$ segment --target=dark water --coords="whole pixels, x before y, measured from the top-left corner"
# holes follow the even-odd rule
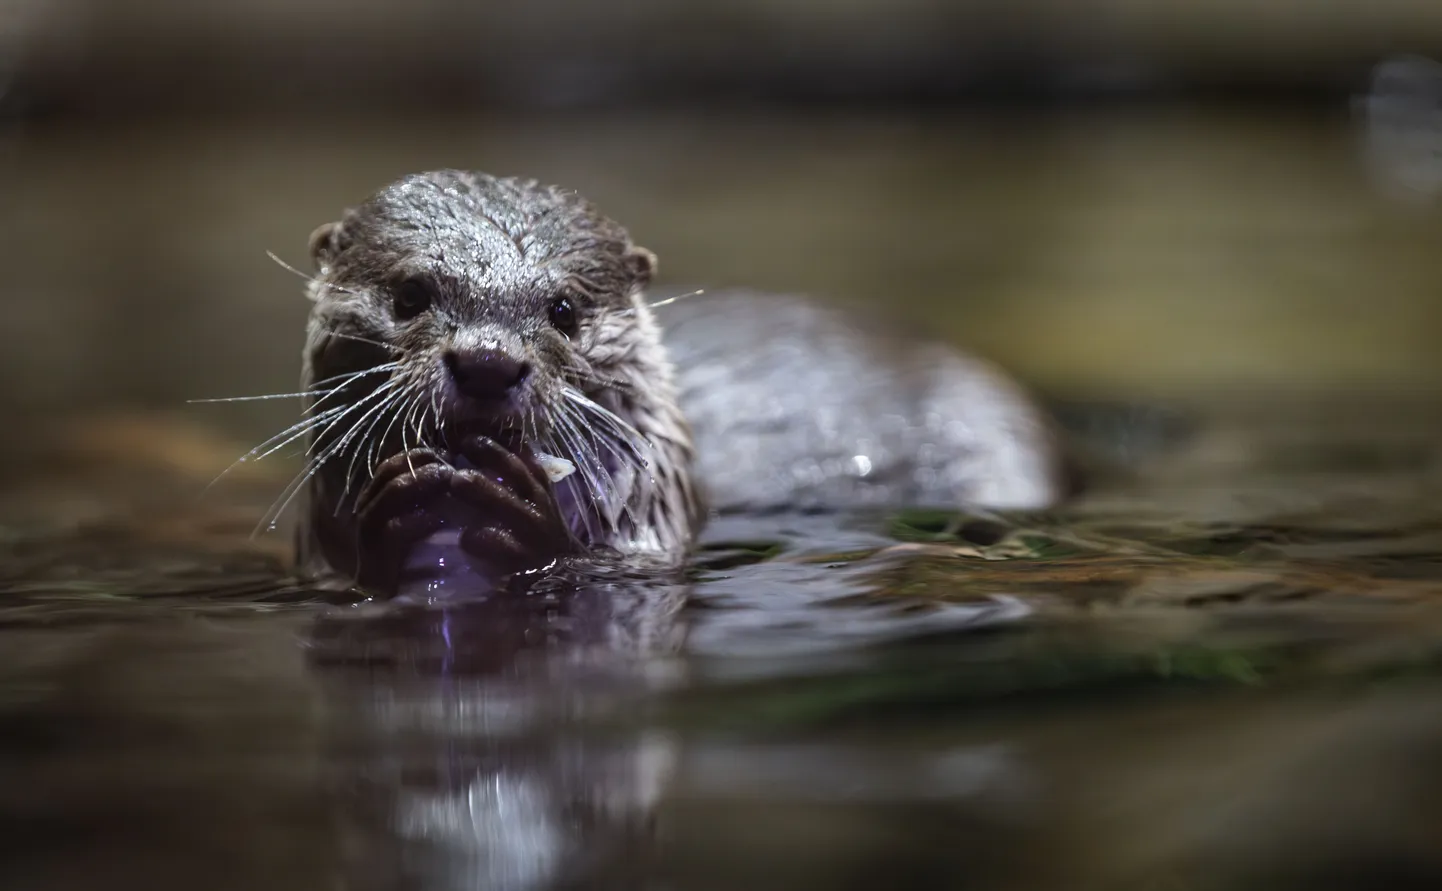
[[[120,465],[72,450],[50,460],[56,478],[15,488],[6,529],[0,722],[4,887],[692,888],[985,887],[1212,888],[1435,887],[1442,870],[1434,845],[1442,780],[1432,755],[1442,738],[1438,670],[1442,663],[1442,516],[1436,508],[1442,414],[1416,407],[1199,418],[1190,427],[1148,412],[1080,411],[1106,455],[1129,443],[1137,460],[1074,507],[1049,515],[965,516],[925,513],[723,519],[712,526],[697,569],[683,652],[636,659],[630,641],[603,632],[635,606],[636,580],[593,580],[580,608],[569,598],[403,613],[346,605],[286,580],[282,543],[250,545],[245,535],[276,481],[262,475],[233,482],[221,504],[194,498],[206,447],[219,467],[231,453],[180,426],[144,425],[171,443],[193,437],[190,469],[172,458]],[[94,506],[110,499],[133,507],[117,522]]]
[[[1347,171],[1344,132],[1311,124],[1209,129],[1157,120],[1077,129],[835,125],[731,131],[652,125],[639,156],[635,133],[593,126],[585,149],[552,128],[500,136],[480,154],[564,171],[622,197],[686,278],[741,278],[875,299],[905,279],[909,313],[931,314],[1052,390],[1082,390],[1059,407],[1100,473],[1081,502],[1047,515],[950,515],[927,512],[727,518],[712,525],[677,626],[661,608],[681,591],[640,577],[575,580],[586,591],[447,611],[385,612],[306,588],[287,577],[285,529],[251,540],[252,528],[293,467],[240,468],[201,499],[199,492],[244,446],[218,430],[271,431],[288,409],[222,418],[183,399],[290,385],[303,306],[271,267],[233,259],[240,246],[296,245],[352,184],[474,149],[472,137],[439,134],[424,151],[371,142],[321,184],[302,173],[334,132],[238,137],[239,129],[109,135],[106,175],[73,182],[95,149],[75,134],[40,134],[12,146],[21,171],[7,223],[16,314],[5,359],[26,433],[8,441],[0,478],[0,888],[671,888],[1247,889],[1438,887],[1442,724],[1442,407],[1433,388],[1437,224],[1418,210],[1392,215]],[[638,643],[685,631],[680,652],[637,657]],[[967,302],[952,301],[956,268],[979,269]],[[65,264],[76,247],[105,243],[104,262]],[[684,210],[690,231],[667,228],[664,197]],[[654,192],[628,190],[625,172],[642,166]],[[733,199],[700,184],[729,171]],[[978,209],[940,224],[961,194]]]

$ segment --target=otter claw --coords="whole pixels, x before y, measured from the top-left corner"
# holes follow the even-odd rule
[[[569,528],[562,517],[543,467],[533,455],[518,455],[486,437],[477,437],[463,444],[459,451],[473,467],[457,470],[452,479],[452,493],[459,502],[482,512],[482,521],[468,524],[460,539],[461,548],[474,559],[485,562],[499,572],[517,572],[538,568],[571,551],[575,547]]]
[[[444,525],[444,516],[433,508],[438,497],[445,496],[453,471],[433,455],[413,455],[414,473],[409,472],[412,465],[400,460],[401,470],[386,466],[407,455],[402,454],[383,464],[384,476],[380,473],[360,496],[356,530],[358,549],[357,582],[364,587],[391,590],[397,586],[405,562],[414,546]]]
[[[543,546],[538,548],[535,542],[524,541],[512,531],[500,528],[471,528],[462,533],[460,544],[462,550],[475,559],[482,560],[502,574],[521,572],[542,568],[561,554]]]
[[[389,518],[377,524],[367,533],[360,533],[356,582],[363,588],[393,593],[399,586],[406,562],[413,548],[443,527],[443,519],[422,507],[410,512]]]
[[[539,461],[532,456],[524,456],[511,451],[492,439],[478,435],[462,443],[457,451],[477,470],[495,477],[498,484],[512,486],[515,492],[535,504],[543,503],[551,498],[549,480]]]
[[[377,467],[370,480],[358,496],[355,508],[357,515],[361,515],[385,492],[391,484],[406,475],[414,475],[424,467],[439,465],[443,466],[447,463],[438,453],[428,448],[418,448],[398,453],[382,462]]]
[[[433,450],[417,449],[392,456],[379,466],[374,477],[359,496],[356,509],[358,566],[356,582],[364,588],[393,593],[398,587],[414,547],[447,525],[461,526],[460,548],[486,571],[501,575],[541,568],[574,548],[573,538],[561,514],[542,466],[533,456],[515,454],[489,438],[475,436],[457,449],[459,469]]]

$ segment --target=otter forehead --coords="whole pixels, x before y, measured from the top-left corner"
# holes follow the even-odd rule
[[[572,192],[526,180],[503,178],[463,171],[437,171],[409,176],[385,187],[347,215],[333,273],[340,279],[371,280],[395,274],[429,273],[464,287],[476,297],[501,297],[569,285],[578,295],[595,299],[626,295],[634,283],[634,264],[627,264],[631,245],[627,231]]]

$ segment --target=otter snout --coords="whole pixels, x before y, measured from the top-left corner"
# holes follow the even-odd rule
[[[458,349],[447,350],[443,356],[444,363],[457,390],[466,396],[481,402],[500,402],[509,398],[531,373],[530,364],[513,356],[502,350],[493,348],[468,350]]]

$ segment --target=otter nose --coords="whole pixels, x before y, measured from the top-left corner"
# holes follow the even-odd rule
[[[457,388],[466,395],[477,400],[498,401],[507,397],[511,391],[522,383],[530,372],[530,365],[495,348],[470,351],[447,351],[444,356],[444,361]]]

